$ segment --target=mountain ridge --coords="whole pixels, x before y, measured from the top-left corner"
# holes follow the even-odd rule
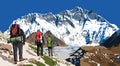
[[[120,42],[119,39],[120,41],[120,30],[117,30],[116,32],[112,34],[112,36],[105,41],[102,45],[108,48],[110,48],[114,46],[118,46]]]
[[[12,23],[17,22],[20,26],[25,32],[26,36],[28,36],[34,32],[35,32],[39,29],[44,33],[45,33],[50,30],[56,37],[60,39],[68,45],[74,46],[78,46],[95,45],[99,45],[101,44],[108,38],[116,31],[119,29],[116,25],[110,23],[105,19],[101,17],[102,16],[96,14],[94,11],[90,10],[91,11],[83,9],[80,7],[75,7],[75,8],[70,10],[66,10],[62,12],[61,12],[58,14],[53,14],[50,12],[45,14],[35,13],[29,13],[28,15],[22,16],[23,17],[17,19],[13,21],[14,22]],[[4,33],[9,33],[9,28],[8,30]]]

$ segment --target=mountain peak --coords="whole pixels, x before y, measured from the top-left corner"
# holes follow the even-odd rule
[[[94,42],[100,44],[103,42],[109,37],[117,30],[120,29],[117,26],[110,23],[100,16],[94,12],[93,11],[85,10],[80,7],[75,7],[75,8],[70,10],[66,10],[62,12],[61,12],[58,14],[53,14],[50,12],[45,14],[35,13],[31,13],[25,16],[21,16],[23,17],[13,21],[14,23],[14,21],[18,23],[24,31],[27,36],[28,36],[39,29],[43,31],[43,33],[46,33],[47,31],[51,31],[51,33],[55,35],[58,38],[67,44],[73,46],[77,46],[92,45],[91,41],[92,42]],[[88,32],[83,32],[86,31]]]
[[[78,6],[77,6],[73,9],[71,9],[77,12],[84,10],[80,7]]]

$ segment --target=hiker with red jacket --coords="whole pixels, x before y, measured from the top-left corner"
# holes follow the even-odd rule
[[[43,35],[42,37],[43,33],[39,30],[37,30],[37,32],[35,34],[35,43],[37,46],[37,56],[39,56],[39,51],[41,51],[41,56],[43,56],[43,44],[44,40],[43,39]],[[40,50],[40,48],[41,48],[41,49]]]
[[[15,21],[15,24],[12,25],[10,29],[10,36],[11,42],[13,46],[13,50],[14,60],[14,64],[17,64],[17,60],[18,62],[17,57],[17,48],[19,51],[19,61],[23,61],[24,60],[23,57],[23,44],[25,44],[25,38],[24,31],[20,28],[18,24],[17,25]]]

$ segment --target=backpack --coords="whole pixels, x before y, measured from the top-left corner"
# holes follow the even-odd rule
[[[52,38],[51,37],[47,37],[47,45],[48,47],[52,47]]]
[[[18,36],[22,36],[23,42],[25,42],[25,35],[23,30],[21,29],[19,29],[18,34]]]
[[[20,36],[24,35],[24,33],[22,29],[19,29],[18,32],[19,37]]]
[[[10,30],[11,34],[11,36],[17,36],[18,35],[19,25],[17,24],[13,24],[11,28],[11,32]]]
[[[50,43],[54,45],[55,44],[55,40],[51,40],[53,41]]]
[[[42,37],[42,32],[38,31],[40,32],[36,32],[35,39],[36,41],[40,41]]]

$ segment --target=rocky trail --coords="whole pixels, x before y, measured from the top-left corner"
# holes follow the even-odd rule
[[[35,52],[34,53],[33,49],[30,48],[28,43],[26,43],[23,47],[23,57],[26,59],[23,61],[18,61],[18,63],[16,64],[13,63],[13,59],[12,48],[11,44],[0,44],[0,62],[1,60],[0,64],[3,66],[40,66],[38,65],[45,66],[52,66],[52,64],[48,63],[50,62],[54,61],[53,62],[54,66],[69,66],[67,65],[72,66],[74,66],[72,64],[67,62],[64,60],[54,56],[52,57],[47,56],[47,52],[45,50],[44,52],[45,56],[37,56]],[[35,47],[34,45],[33,47]],[[48,62],[47,61],[48,59]]]

